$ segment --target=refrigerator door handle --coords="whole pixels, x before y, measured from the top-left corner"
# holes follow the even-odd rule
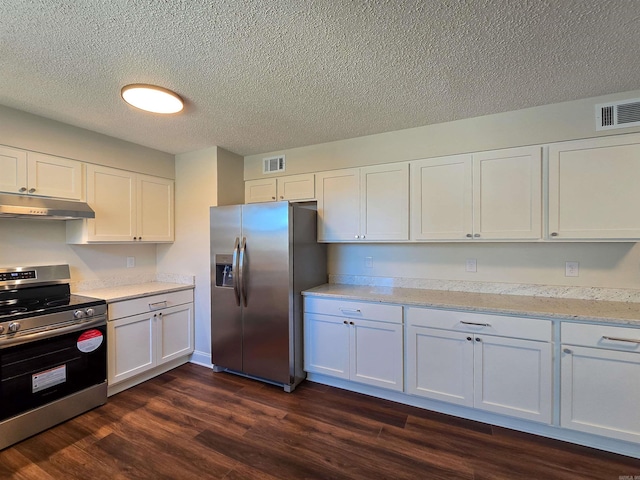
[[[245,271],[246,259],[245,261],[246,241],[246,237],[243,237],[241,246],[240,246],[239,269],[240,296],[241,297],[243,306],[246,307],[247,305],[246,276]]]
[[[232,260],[232,265],[233,285],[236,303],[240,307],[240,299],[239,280],[238,276],[239,272],[238,263],[239,245],[240,241],[239,237],[236,237]]]

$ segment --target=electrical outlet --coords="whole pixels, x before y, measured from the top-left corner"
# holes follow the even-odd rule
[[[579,262],[575,261],[567,261],[565,264],[565,276],[568,277],[578,277],[579,275]]]
[[[475,259],[467,259],[466,262],[466,272],[470,272],[474,273],[477,272],[477,260]]]
[[[373,258],[369,256],[367,257],[365,257],[365,267],[368,268],[373,268]]]
[[[127,268],[134,268],[135,266],[135,257],[127,257],[126,260],[126,264]]]

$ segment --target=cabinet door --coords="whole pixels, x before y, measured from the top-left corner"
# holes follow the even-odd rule
[[[473,185],[474,225],[473,230],[474,238],[485,239],[541,239],[542,215],[542,196],[541,147],[526,147],[489,152],[473,154]]]
[[[277,178],[277,200],[284,200],[295,201],[306,200],[311,200],[315,199],[315,174],[304,174],[302,175],[295,175]]]
[[[471,335],[459,332],[454,332],[410,325],[407,329],[407,393],[466,406],[473,406],[473,391],[474,387],[473,368],[473,355],[474,347]]]
[[[350,350],[350,380],[380,387],[399,391],[403,391],[403,351],[402,324],[361,320],[350,320],[351,327]]]
[[[640,239],[640,217],[637,213],[637,207],[640,203],[640,189],[637,182],[640,177],[640,135],[629,135],[562,143],[549,146],[549,230],[551,239]]]
[[[118,320],[109,321],[107,325],[108,337],[108,383],[111,385],[141,373],[156,366],[155,355],[154,317],[150,314],[141,314]]]
[[[545,423],[552,423],[552,355],[550,343],[499,337],[474,335],[474,404],[475,408]]]
[[[194,333],[193,304],[191,303],[164,309],[157,313],[156,321],[157,325],[157,364],[159,365],[175,359],[181,357],[191,354],[194,349]]]
[[[87,219],[87,241],[133,241],[136,236],[136,179],[135,174],[120,170],[92,165],[87,165],[87,200],[89,204],[95,211],[95,219]]]
[[[350,341],[350,330],[348,321],[337,317],[305,313],[304,320],[304,369],[309,372],[319,373],[349,380],[350,359],[349,355]]]
[[[173,180],[143,175],[137,175],[137,229],[136,229],[138,240],[145,242],[170,242],[174,240],[174,184]]]
[[[409,167],[407,163],[367,167],[360,169],[360,234],[362,240],[374,240],[378,241],[395,240],[409,240]]]
[[[79,200],[83,198],[83,164],[79,161],[52,156],[33,152],[29,152],[27,156],[28,162],[27,175],[28,179],[28,193],[34,195],[45,196]]]
[[[276,200],[276,178],[269,178],[267,179],[253,180],[245,182],[245,204],[274,201]]]
[[[27,189],[27,153],[21,150],[0,146],[0,191],[14,193],[26,193]]]
[[[640,438],[640,353],[563,345],[561,357],[561,412],[560,423],[561,427],[638,443]]]
[[[316,174],[316,187],[318,215],[318,241],[322,242],[335,241],[357,241],[360,237],[359,229],[360,225],[360,174],[359,169],[347,169],[335,171],[323,172]]]
[[[456,156],[428,159],[410,162],[411,176],[411,240],[454,240],[470,238],[472,234],[472,155],[458,155]]]

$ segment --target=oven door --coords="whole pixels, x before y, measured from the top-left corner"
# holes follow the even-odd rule
[[[106,316],[91,321],[4,340],[0,345],[0,421],[30,410],[97,384],[105,382],[107,370]]]

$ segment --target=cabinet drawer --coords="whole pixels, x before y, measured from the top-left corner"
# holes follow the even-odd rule
[[[112,303],[108,305],[108,319],[112,320],[137,314],[149,312],[187,303],[193,302],[193,291],[189,289],[180,291],[154,295]]]
[[[628,351],[640,352],[640,328],[632,328],[616,326],[575,323],[561,323],[561,340],[563,344],[579,345]]]
[[[478,313],[463,312],[448,310],[417,308],[407,308],[407,320],[409,325],[423,326],[457,331],[479,333],[542,341],[552,341],[552,322],[548,320],[531,319],[518,317]]]
[[[350,318],[358,318],[381,321],[398,323],[402,323],[402,307],[398,305],[394,305],[343,300],[327,299],[307,296],[304,303],[305,307],[305,312],[322,314]]]

